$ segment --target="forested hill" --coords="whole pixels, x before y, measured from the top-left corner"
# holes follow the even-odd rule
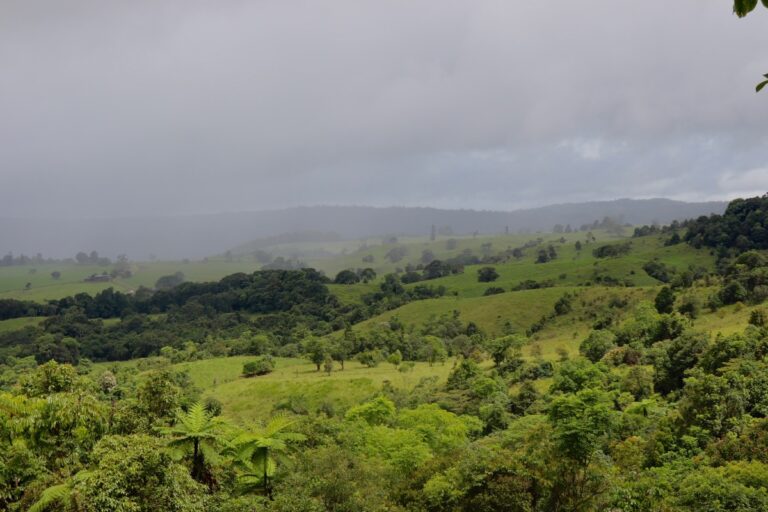
[[[145,259],[152,255],[165,259],[196,258],[212,255],[254,239],[298,232],[333,232],[344,238],[353,239],[391,234],[404,235],[427,235],[432,225],[457,234],[481,233],[490,234],[521,230],[548,231],[556,224],[571,224],[574,228],[607,216],[625,223],[637,224],[666,223],[725,211],[726,202],[689,203],[664,199],[622,200],[555,205],[532,209],[517,209],[511,203],[509,211],[489,211],[394,207],[382,208],[359,206],[326,206],[302,207],[271,211],[149,218],[117,219],[0,219],[0,254],[10,252],[32,254],[41,253],[47,257],[70,257],[82,250],[94,250],[111,257],[124,253],[133,259]]]

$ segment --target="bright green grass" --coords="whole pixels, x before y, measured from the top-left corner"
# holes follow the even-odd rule
[[[707,311],[694,321],[694,328],[708,332],[715,336],[719,334],[725,335],[729,335],[743,332],[749,323],[750,312],[756,308],[739,304],[722,307],[714,312]]]
[[[556,301],[566,292],[572,288],[546,288],[548,289],[529,290],[482,297],[459,297],[451,296],[412,302],[401,307],[365,321],[355,326],[355,330],[363,331],[368,327],[388,320],[395,316],[406,324],[421,325],[431,317],[459,310],[461,320],[465,322],[473,321],[490,335],[497,335],[501,333],[505,323],[509,321],[517,329],[524,331],[545,314],[551,311]]]
[[[367,368],[354,361],[346,362],[344,371],[338,369],[329,375],[317,371],[314,365],[295,360],[277,360],[277,367],[273,373],[261,377],[241,378],[237,376],[242,367],[242,362],[250,358],[231,358],[240,360],[239,368],[220,372],[221,378],[231,380],[208,388],[203,396],[213,396],[222,402],[225,414],[240,421],[249,421],[269,418],[274,412],[274,406],[281,401],[291,399],[310,410],[315,410],[324,405],[329,406],[338,412],[367,399],[379,392],[384,382],[388,381],[396,388],[410,390],[424,377],[436,376],[440,382],[444,382],[451,368],[450,363],[430,367],[427,363],[417,363],[412,372],[402,373],[389,364],[383,363],[375,368]],[[213,383],[211,370],[207,369],[203,378]],[[194,376],[195,371],[189,369]]]
[[[377,291],[379,288],[378,283],[372,282],[370,283],[359,283],[352,285],[343,285],[329,284],[328,287],[330,293],[336,296],[342,304],[359,304],[362,300],[362,296]]]
[[[19,318],[0,321],[0,333],[5,332],[21,329],[28,326],[33,326],[37,325],[44,320],[44,317],[25,317],[23,318]]]
[[[203,397],[213,396],[222,402],[224,413],[229,417],[244,422],[269,418],[274,412],[274,406],[281,401],[291,399],[313,411],[325,403],[338,412],[377,394],[386,380],[396,388],[410,390],[424,377],[437,377],[439,382],[444,382],[451,368],[451,362],[430,366],[426,363],[417,363],[412,371],[403,374],[390,364],[384,363],[375,368],[368,368],[354,361],[345,362],[345,370],[341,371],[338,362],[330,376],[323,372],[317,372],[315,366],[302,359],[275,358],[276,367],[272,374],[245,379],[241,374],[244,362],[254,360],[253,356],[231,357],[209,359],[172,365],[172,370],[187,370],[194,385],[203,391]],[[139,360],[116,363],[99,363],[94,366],[93,374],[97,375],[109,368],[115,367],[125,370],[135,367]]]
[[[592,254],[592,250],[602,244],[593,243],[585,246],[581,251],[576,251],[573,243],[555,244],[558,254],[558,258],[547,263],[539,264],[535,263],[537,248],[527,250],[524,259],[503,264],[487,265],[494,267],[501,277],[491,283],[480,283],[477,279],[477,271],[485,265],[466,266],[464,273],[429,281],[425,284],[445,286],[449,292],[456,292],[462,296],[477,297],[483,295],[486,289],[492,286],[501,287],[508,291],[521,282],[529,279],[537,281],[552,280],[556,286],[578,286],[594,280],[595,273],[609,276],[622,281],[627,280],[638,286],[651,286],[661,284],[646,274],[642,266],[655,258],[679,270],[686,270],[689,265],[700,266],[710,269],[714,266],[714,259],[707,251],[694,249],[684,244],[668,247],[664,247],[661,240],[656,237],[631,238],[632,248],[627,255],[616,258],[595,258]]]

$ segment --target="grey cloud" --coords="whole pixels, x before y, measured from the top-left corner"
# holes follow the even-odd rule
[[[571,2],[371,1],[101,1],[5,0],[0,13],[0,216],[167,214],[261,209],[303,204],[430,205],[444,207],[506,208],[566,201],[652,195],[688,198],[720,198],[765,186],[759,171],[768,165],[768,97],[753,94],[754,83],[768,68],[768,54],[764,51],[768,11],[738,21],[724,0],[619,3],[608,0]]]

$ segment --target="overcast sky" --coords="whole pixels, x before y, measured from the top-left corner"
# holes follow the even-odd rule
[[[761,8],[744,20],[732,16],[730,0],[623,1],[413,0],[328,0],[324,1],[190,0],[0,0],[0,216],[124,216],[254,210],[317,204],[406,205],[507,210],[544,204],[625,197],[668,197],[689,200],[720,199],[768,192],[768,91],[755,95],[754,86],[768,69],[768,9]]]

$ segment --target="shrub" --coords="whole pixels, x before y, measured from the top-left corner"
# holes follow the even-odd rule
[[[359,282],[360,278],[357,273],[351,270],[347,269],[348,270],[343,270],[338,273],[335,278],[334,281],[335,284],[355,284]]]
[[[498,279],[499,275],[494,267],[484,267],[478,270],[478,282],[492,282]]]
[[[749,324],[759,327],[765,327],[767,318],[766,310],[762,308],[759,308],[754,310],[750,313]]]
[[[204,408],[210,415],[215,416],[220,416],[222,412],[223,405],[221,401],[220,401],[214,397],[207,397],[204,401]]]
[[[269,374],[274,370],[274,362],[270,356],[263,356],[251,361],[245,363],[243,367],[243,376],[247,377],[251,377]]]
[[[593,255],[598,258],[618,257],[626,254],[630,252],[631,247],[631,243],[627,242],[622,243],[605,245],[597,248],[593,251]]]
[[[655,261],[650,261],[643,265],[643,270],[651,277],[665,283],[669,283],[674,275],[674,270],[669,268],[663,263]]]
[[[500,294],[505,292],[504,288],[500,287],[490,287],[485,290],[484,295],[485,296],[495,295],[496,294]]]
[[[372,350],[370,351],[361,352],[357,357],[358,361],[362,364],[370,368],[376,367],[380,363],[385,359],[379,350]]]
[[[593,362],[600,361],[609,351],[615,347],[616,337],[611,331],[605,330],[596,330],[591,332],[587,338],[582,341],[579,348],[580,353]]]

